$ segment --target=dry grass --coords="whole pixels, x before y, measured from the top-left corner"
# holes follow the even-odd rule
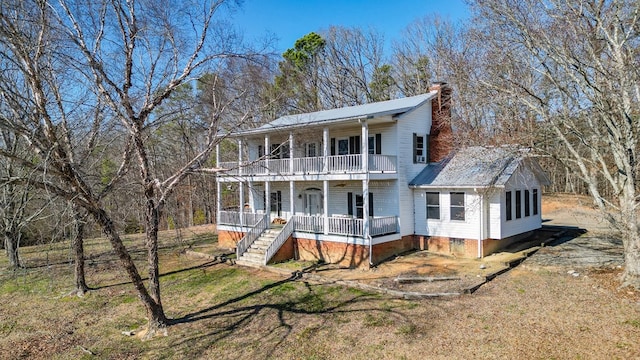
[[[616,288],[617,270],[595,270],[585,276],[574,277],[561,270],[523,264],[480,288],[476,293],[455,298],[424,300],[400,300],[339,286],[313,284],[226,264],[213,264],[184,256],[180,252],[189,247],[214,253],[218,250],[211,229],[194,229],[190,235],[176,241],[175,232],[163,233],[161,249],[163,300],[167,314],[176,321],[168,330],[168,336],[142,342],[134,336],[125,336],[121,332],[138,329],[145,324],[144,313],[131,286],[102,239],[89,241],[87,252],[91,257],[88,267],[88,283],[96,288],[83,298],[66,296],[72,285],[72,265],[69,261],[69,244],[59,244],[23,249],[29,269],[0,274],[0,359],[303,359],[459,359],[628,359],[640,357],[640,298],[635,291]],[[142,251],[141,237],[127,239],[129,247]],[[7,266],[4,256],[0,261],[0,268]],[[137,252],[137,259],[142,260],[144,252]]]

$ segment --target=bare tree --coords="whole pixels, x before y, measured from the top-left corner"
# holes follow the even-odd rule
[[[0,189],[0,227],[3,237],[3,245],[11,268],[23,267],[19,254],[19,250],[25,230],[44,213],[46,206],[37,209],[33,207],[31,199],[35,196],[36,190],[31,184],[29,180],[32,174],[27,170],[20,166],[18,162],[11,158],[0,158],[0,177],[5,178],[20,178],[25,179],[24,184],[19,185],[10,183]],[[24,156],[28,150],[20,139],[10,132],[0,130],[1,138],[0,142],[6,150],[15,156]]]
[[[486,85],[518,102],[557,138],[569,156],[561,159],[565,164],[569,164],[587,185],[596,205],[605,213],[612,226],[621,232],[625,251],[625,268],[622,278],[623,284],[640,288],[640,235],[638,227],[638,160],[640,84],[640,7],[637,2],[624,0],[592,2],[579,1],[489,0],[475,2],[476,19],[484,36],[483,40],[497,56],[492,78],[486,80]],[[523,69],[529,72],[529,77],[522,77],[516,72]],[[611,197],[604,196],[603,188],[610,188]]]
[[[163,175],[158,166],[154,166],[149,154],[149,133],[159,122],[153,111],[182,85],[199,77],[206,68],[226,58],[241,55],[234,47],[234,34],[225,30],[230,28],[214,23],[214,17],[226,1],[157,3],[129,1],[125,3],[106,1],[7,2],[0,14],[0,44],[5,61],[13,67],[14,80],[5,75],[1,95],[9,103],[12,115],[0,117],[0,126],[24,138],[38,157],[37,162],[16,158],[24,166],[39,173],[36,185],[68,200],[85,210],[103,230],[129,276],[147,312],[149,337],[169,323],[163,309],[160,292],[158,242],[159,221],[169,196],[191,174],[203,171],[215,146],[220,140],[218,125],[221,117],[237,97],[222,101],[214,98],[216,112],[206,120],[205,139],[193,156],[171,173]],[[138,183],[141,188],[146,237],[148,286],[144,282],[103,202],[104,197],[134,164],[138,174]],[[98,150],[94,140],[108,128],[113,126],[112,120],[117,121],[126,141],[120,148],[120,163],[106,184],[95,181],[96,176],[81,166],[77,157],[81,147]],[[97,94],[92,103],[104,103],[110,116],[91,118],[73,116],[77,110],[72,104],[82,107],[80,93]],[[23,182],[19,179],[5,179],[5,184]],[[0,149],[0,155],[12,157],[5,149]],[[238,121],[248,117],[245,113]]]

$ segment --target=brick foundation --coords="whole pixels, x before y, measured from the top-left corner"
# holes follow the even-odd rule
[[[387,259],[396,255],[417,249],[416,248],[413,234],[408,236],[403,236],[401,239],[380,244],[373,245],[372,252],[372,260],[375,265]]]
[[[533,231],[523,233],[503,239],[499,240],[491,239],[487,239],[483,241],[483,256],[486,256],[496,252],[499,250],[503,249],[510,245],[520,241],[528,237],[532,236]]]
[[[308,261],[321,261],[323,262],[337,264],[354,268],[359,267],[364,267],[368,266],[368,246],[316,240],[297,238],[295,242],[296,255],[296,259]]]
[[[290,236],[271,259],[270,259],[269,263],[276,263],[288,260],[295,258],[295,242],[294,237]]]
[[[241,240],[245,233],[241,232],[220,230],[218,232],[218,243],[219,247],[231,249],[235,248],[237,243]]]
[[[432,252],[457,256],[467,258],[478,258],[478,239],[453,239],[446,237],[429,237],[419,236],[422,240],[422,241],[427,243],[427,250]]]

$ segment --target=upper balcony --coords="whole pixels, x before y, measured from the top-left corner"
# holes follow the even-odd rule
[[[337,155],[329,156],[275,159],[262,159],[253,161],[235,162],[221,162],[220,167],[228,170],[219,174],[225,177],[289,177],[315,175],[319,176],[328,175],[367,175],[378,174],[387,178],[394,178],[397,173],[397,156],[372,154],[366,155],[367,167],[364,163],[362,154],[350,154],[348,155]]]

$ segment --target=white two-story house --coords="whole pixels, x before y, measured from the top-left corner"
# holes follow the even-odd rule
[[[373,265],[391,256],[414,249],[424,249],[481,258],[512,240],[541,226],[540,207],[541,186],[549,182],[537,164],[518,151],[509,151],[505,148],[470,148],[452,151],[452,133],[449,123],[451,90],[444,84],[437,84],[427,94],[376,103],[282,117],[258,128],[233,134],[238,143],[238,160],[218,163],[225,170],[217,175],[218,195],[218,232],[220,245],[236,249],[239,263],[260,264],[292,258],[337,263],[354,267]],[[222,187],[238,186],[241,209],[235,208],[228,212],[221,202]]]

